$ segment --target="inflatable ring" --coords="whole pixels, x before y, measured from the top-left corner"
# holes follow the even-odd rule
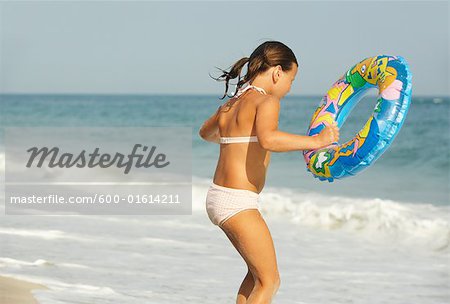
[[[411,76],[407,62],[401,56],[393,56],[381,55],[364,59],[351,68],[339,79],[333,85],[322,99],[311,120],[307,135],[312,136],[318,135],[326,125],[336,121],[339,128],[343,125],[349,113],[370,88],[378,88],[377,102],[373,112],[362,129],[358,132],[354,138],[343,144],[334,143],[329,146],[316,150],[304,150],[303,154],[308,170],[317,178],[330,181],[354,175],[371,165],[390,145],[402,126],[410,105],[412,85]]]

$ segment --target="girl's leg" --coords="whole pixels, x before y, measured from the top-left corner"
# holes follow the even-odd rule
[[[269,304],[279,287],[280,281],[273,241],[269,230],[258,209],[247,209],[238,213],[223,223],[221,227],[232,242],[247,264],[254,279],[254,286],[247,298],[247,304]]]
[[[252,291],[254,287],[254,281],[253,276],[250,270],[249,269],[244,279],[239,288],[236,300],[236,304],[246,304],[248,298]]]
[[[237,297],[236,300],[236,304],[245,304],[247,303],[247,299],[254,287],[254,283],[255,283],[253,276],[249,268],[248,269],[247,273],[242,282],[238,291]],[[230,240],[233,245],[242,257],[242,255],[233,238],[228,235],[226,231],[222,229]]]

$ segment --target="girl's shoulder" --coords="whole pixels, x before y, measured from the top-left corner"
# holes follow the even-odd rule
[[[279,105],[280,101],[281,100],[277,97],[272,95],[260,95],[260,96],[257,101],[257,106],[261,105],[262,104],[274,104]]]

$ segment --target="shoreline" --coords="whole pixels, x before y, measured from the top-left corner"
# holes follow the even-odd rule
[[[35,289],[49,289],[44,285],[27,281],[6,276],[0,275],[0,303],[17,304],[37,304],[39,303],[34,297],[31,291]]]

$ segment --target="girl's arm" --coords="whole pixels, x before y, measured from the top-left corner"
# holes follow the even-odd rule
[[[209,118],[205,121],[199,131],[199,136],[203,138],[204,140],[216,143],[220,143],[219,139],[220,137],[218,125],[218,119],[219,115],[218,115],[222,106],[219,106],[219,107],[215,113]]]
[[[279,99],[272,96],[269,96],[257,106],[256,117],[256,131],[259,143],[264,149],[275,152],[285,152],[289,151],[317,149],[329,145],[339,137],[337,126],[327,127],[325,131],[317,136],[310,136],[288,133],[278,130],[278,126],[280,103]]]

